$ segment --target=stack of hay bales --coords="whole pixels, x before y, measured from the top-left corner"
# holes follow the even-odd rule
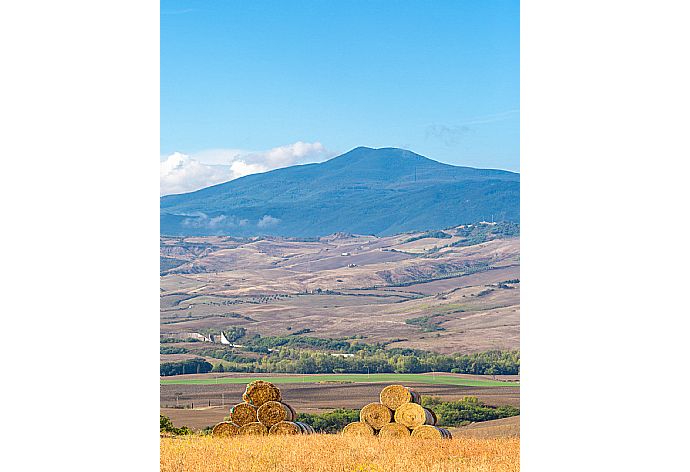
[[[409,388],[399,385],[390,385],[381,390],[379,402],[371,403],[363,407],[360,412],[360,421],[348,424],[343,430],[344,435],[358,436],[407,437],[450,439],[452,435],[447,429],[436,427],[437,418],[434,412],[420,405],[420,396]]]
[[[221,422],[214,427],[212,434],[216,436],[255,435],[279,435],[312,434],[316,431],[309,425],[295,421],[297,414],[291,406],[283,402],[280,389],[270,382],[256,380],[248,384],[242,397],[244,401],[231,408],[229,421]]]

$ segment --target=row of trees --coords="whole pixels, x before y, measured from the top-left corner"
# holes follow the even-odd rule
[[[442,372],[488,375],[519,375],[520,361],[519,351],[491,351],[464,355],[460,354],[446,355],[420,351],[410,354],[402,354],[393,350],[380,349],[372,353],[363,350],[355,353],[353,357],[344,357],[331,353],[285,347],[266,353],[259,358],[253,358],[235,353],[230,349],[218,349],[199,351],[197,353],[227,361],[224,370],[238,372],[284,373],[302,373],[306,374],[325,373],[407,373]]]
[[[169,362],[160,364],[160,376],[166,376],[199,373],[208,373],[213,369],[213,365],[201,358],[197,358],[174,362]]]

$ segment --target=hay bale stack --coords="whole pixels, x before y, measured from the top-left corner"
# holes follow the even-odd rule
[[[295,419],[294,410],[287,405],[277,401],[267,401],[260,406],[257,411],[257,415],[258,421],[265,425],[268,429],[274,425],[281,422],[290,422]]]
[[[444,428],[440,428],[432,425],[422,425],[413,429],[411,436],[416,438],[427,439],[452,439],[452,434],[448,430]]]
[[[228,421],[224,421],[214,426],[212,430],[212,436],[217,437],[226,437],[238,435],[240,427],[236,424]]]
[[[400,385],[389,385],[380,392],[380,402],[392,410],[395,410],[406,403],[420,403],[420,398],[419,394],[407,387]]]
[[[359,421],[361,422],[356,422],[350,423],[343,428],[342,434],[348,436],[375,436],[375,430],[371,426],[366,423]]]
[[[410,437],[410,430],[405,426],[399,423],[388,423],[381,428],[379,432],[379,437]]]
[[[393,412],[386,406],[380,403],[370,403],[362,408],[360,411],[360,422],[366,423],[374,429],[379,430],[386,424],[390,423],[393,418]]]
[[[405,403],[395,410],[394,418],[396,422],[402,424],[411,429],[415,428],[422,425],[435,425],[434,415],[427,409],[418,404],[412,403]]]
[[[242,397],[244,401],[258,408],[265,403],[269,401],[274,401],[278,402],[282,400],[280,390],[272,383],[260,380],[256,380],[249,383],[246,387],[245,392]]]
[[[424,425],[435,427],[438,420],[435,413],[431,410],[421,406],[421,396],[413,390],[402,385],[388,385],[379,394],[380,403],[372,403],[365,406],[360,410],[360,422],[352,423],[344,427],[343,434],[356,435],[368,435],[377,434],[383,437],[406,437],[411,436],[411,430]],[[442,428],[430,431],[420,430],[416,436],[431,435],[435,434],[445,437],[450,434]]]
[[[230,414],[231,421],[240,427],[250,423],[256,422],[258,421],[257,408],[249,403],[243,402],[232,407]]]
[[[239,435],[268,435],[268,430],[266,426],[259,422],[254,422],[243,425],[239,429]]]
[[[273,383],[258,380],[248,383],[242,397],[245,401],[232,407],[228,418],[213,428],[213,436],[250,435],[281,435],[314,434],[315,430],[310,425],[300,422],[296,422],[297,413],[290,405],[281,402],[281,392]]]

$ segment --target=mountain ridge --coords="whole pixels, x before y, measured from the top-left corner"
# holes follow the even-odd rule
[[[404,149],[359,147],[324,162],[287,167],[250,175],[188,193],[161,197],[161,233],[168,235],[223,235],[240,236],[265,235],[288,236],[321,236],[340,231],[362,234],[384,235],[398,232],[439,228],[488,219],[492,217],[509,221],[519,221],[519,174],[504,170],[472,168],[441,163]]]

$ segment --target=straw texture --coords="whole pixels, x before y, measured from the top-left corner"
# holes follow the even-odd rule
[[[234,436],[239,433],[239,426],[234,423],[225,421],[218,424],[213,427],[212,432],[213,437],[221,437]]]
[[[430,425],[422,425],[417,427],[412,431],[411,436],[416,438],[427,439],[451,439],[452,435],[447,429],[434,426]]]
[[[265,425],[259,422],[255,422],[253,423],[249,423],[244,425],[240,427],[239,432],[240,435],[268,435],[268,430]]]
[[[293,414],[294,410],[287,405],[277,401],[267,401],[257,409],[257,414],[258,420],[268,428],[278,423],[285,421],[292,421],[295,419]]]
[[[258,421],[257,412],[257,408],[249,403],[244,402],[236,405],[231,409],[230,416],[231,421],[239,426],[242,426],[246,424],[256,422]]]
[[[342,433],[343,435],[352,436],[374,436],[375,430],[370,426],[366,423],[362,422],[354,422],[345,426]]]
[[[431,425],[435,424],[434,415],[427,409],[415,403],[405,403],[396,410],[394,416],[395,422],[400,423],[407,427],[412,429],[422,425]]]
[[[386,424],[391,422],[393,418],[393,412],[386,406],[380,403],[370,403],[362,408],[360,411],[360,421],[366,423],[376,430],[380,429]]]
[[[388,423],[381,428],[379,432],[379,437],[410,437],[410,430],[405,426],[399,423]]]
[[[415,403],[419,403],[421,396],[409,388],[401,385],[389,385],[382,390],[380,394],[380,402],[392,410],[395,410],[404,404],[412,402]]]
[[[243,395],[243,400],[248,403],[257,407],[259,407],[268,401],[281,401],[281,391],[272,383],[260,380],[256,380],[249,383],[246,387],[245,392]]]

